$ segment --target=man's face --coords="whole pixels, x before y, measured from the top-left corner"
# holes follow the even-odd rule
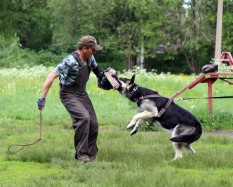
[[[87,47],[89,48],[86,48],[84,55],[86,59],[88,59],[93,55],[94,55],[96,51],[92,48],[91,47]]]

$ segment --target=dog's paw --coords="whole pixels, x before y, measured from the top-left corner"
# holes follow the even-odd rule
[[[134,124],[130,123],[127,125],[127,129],[130,129],[134,127],[136,125]]]
[[[130,134],[131,136],[137,133],[139,131],[137,129],[133,129]]]
[[[177,160],[182,159],[182,155],[178,156],[176,156],[171,160],[173,161]]]

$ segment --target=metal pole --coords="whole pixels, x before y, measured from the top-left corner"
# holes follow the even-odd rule
[[[141,67],[141,69],[144,69],[145,68],[144,63],[144,49],[145,51],[144,46],[144,35],[143,31],[144,33],[143,28],[143,22],[141,19],[141,27],[142,25],[141,32],[141,54],[140,59],[141,63],[140,61]]]
[[[219,60],[221,56],[221,50],[222,34],[222,23],[223,7],[223,0],[218,0],[217,18],[216,32],[216,36],[215,51],[215,62]]]
[[[212,114],[213,108],[213,103],[212,96],[213,98],[212,85],[213,83],[210,79],[208,82],[208,99],[209,97],[208,102],[209,114]]]

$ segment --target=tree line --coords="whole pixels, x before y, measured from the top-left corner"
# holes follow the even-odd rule
[[[104,50],[95,56],[99,63],[106,63],[111,62],[117,64],[122,64],[122,68],[130,69],[136,65],[149,70],[154,69],[158,71],[168,71],[174,73],[199,73],[201,66],[209,62],[214,56],[217,10],[218,0],[199,1],[195,0],[117,0],[91,0],[87,1],[81,0],[1,0],[0,25],[0,32],[1,42],[8,41],[13,38],[18,38],[19,47],[24,50],[37,52],[38,55],[42,51],[48,51],[56,55],[59,55],[65,52],[70,52],[75,49],[77,41],[84,35],[93,35]],[[223,9],[223,18],[222,51],[232,51],[233,37],[233,0],[224,0]]]

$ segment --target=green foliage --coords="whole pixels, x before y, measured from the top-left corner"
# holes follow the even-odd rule
[[[58,55],[55,54],[49,51],[43,50],[42,50],[38,52],[36,56],[35,54],[35,58],[38,58],[35,60],[35,64],[37,65],[41,65],[40,64],[42,65],[49,66],[55,66],[63,59],[65,55],[67,55],[66,53],[62,53]]]
[[[233,26],[233,21],[232,17],[233,13],[233,5],[231,0],[225,0],[223,6],[223,22],[222,45],[222,51],[232,52],[233,50],[232,44],[233,42],[232,34]]]
[[[28,66],[32,67],[33,66],[42,64],[48,66],[54,66],[59,63],[66,54],[60,54],[58,55],[51,52],[50,51],[42,50],[38,52],[33,51],[28,49],[22,49],[19,47],[20,45],[17,37],[13,38],[10,40],[5,40],[7,39],[3,37],[1,38],[0,39],[0,67],[11,68],[13,67],[20,68]]]
[[[0,37],[4,37],[8,40],[14,40],[17,36],[20,48],[27,48],[38,52],[42,56],[40,62],[47,65],[53,65],[52,58],[57,62],[61,60],[60,55],[64,53],[69,53],[75,49],[77,41],[84,35],[94,35],[104,50],[97,62],[106,63],[112,63],[113,61],[119,64],[125,63],[124,67],[130,69],[135,65],[140,65],[141,59],[144,59],[145,68],[150,70],[155,69],[159,72],[184,73],[199,73],[203,65],[208,63],[213,58],[214,50],[217,12],[217,0],[204,1],[154,0],[143,0],[139,1],[133,0],[98,0],[91,0],[87,2],[84,0],[40,0],[36,1],[26,0],[21,1],[5,0],[0,1],[1,8],[0,17]],[[222,51],[232,51],[232,10],[233,0],[224,0],[223,23]],[[157,49],[159,45],[163,46],[164,54],[157,54]],[[38,64],[38,62],[30,62],[30,64]],[[119,65],[119,71],[123,65]],[[10,64],[19,64],[13,62]]]
[[[12,42],[7,41],[3,38],[1,38],[1,42],[0,59],[0,66],[3,67],[22,67],[29,64],[34,65],[34,61],[35,62],[33,58],[35,55],[36,57],[35,52],[30,52],[28,49],[22,50],[19,48],[19,42],[17,38],[10,40]]]
[[[31,67],[35,65],[54,66],[55,66],[69,53],[62,53],[58,54],[51,52],[47,50],[42,50],[37,52],[27,49],[22,49],[19,47],[20,45],[18,40],[17,37],[13,38],[10,40],[5,40],[7,39],[3,37],[1,38],[0,39],[0,67],[10,68],[14,67],[18,68],[20,67],[29,66]],[[121,54],[117,53],[114,51],[110,52],[106,51],[102,51],[104,52],[101,52],[96,55],[96,59],[97,61],[104,70],[108,67],[112,67],[118,70],[118,71],[122,71],[126,68],[124,62],[123,57]]]
[[[4,28],[1,33],[2,34],[7,37],[15,34],[19,37],[19,41],[22,48],[27,48],[32,49],[38,51],[42,49],[47,49],[52,41],[52,22],[51,11],[47,5],[47,0],[40,0],[36,1],[26,0],[17,2],[12,0],[2,0],[3,8],[1,5],[1,9],[0,18],[1,16],[0,28]]]
[[[11,37],[17,32],[17,28],[14,26],[15,22],[14,18],[15,12],[14,14],[15,6],[16,5],[14,2],[13,4],[11,0],[1,0],[0,3],[1,8],[0,17],[0,34],[10,38]]]
[[[103,70],[109,67],[113,67],[114,68],[118,71],[122,71],[127,68],[126,67],[124,60],[124,58],[123,54],[120,53],[115,51],[101,51],[96,54],[95,55],[96,60]]]

